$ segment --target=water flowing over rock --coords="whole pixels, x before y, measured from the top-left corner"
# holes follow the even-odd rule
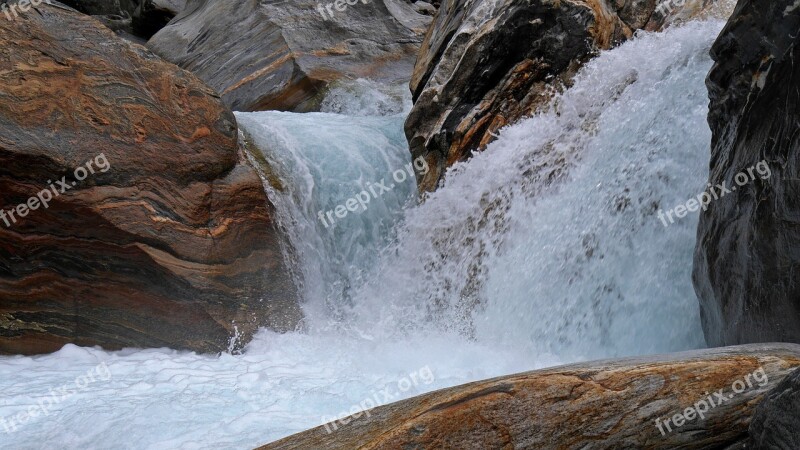
[[[742,0],[712,49],[712,56],[716,63],[707,80],[710,97],[709,123],[713,134],[709,182],[715,186],[725,184],[725,195],[711,203],[700,219],[694,263],[693,281],[700,301],[703,326],[708,344],[713,346],[770,341],[800,342],[800,287],[797,282],[800,259],[800,230],[795,223],[800,209],[796,199],[800,196],[800,138],[797,133],[800,99],[797,88],[800,71],[796,63],[800,58],[800,48],[797,44],[797,31],[800,27],[800,7],[792,0],[761,2]],[[768,168],[769,178],[751,177],[746,170],[761,162]]]
[[[303,112],[317,110],[320,92],[330,83],[342,79],[369,78],[386,83],[406,81],[430,17],[418,13],[412,5],[402,0],[341,0],[337,1],[295,0],[287,2],[259,2],[252,0],[217,1],[193,0],[187,5],[187,9],[151,39],[148,46],[159,55],[194,73],[219,92],[227,105],[237,111],[282,110]]]
[[[261,450],[287,450],[316,449],[323,450],[437,448],[477,449],[498,448],[532,449],[549,448],[578,448],[617,449],[621,448],[684,449],[720,448],[741,441],[758,401],[800,364],[800,344],[767,344],[705,350],[657,356],[584,363],[502,377],[442,390],[370,410],[264,446]],[[664,421],[683,413],[687,420],[680,427]],[[712,394],[721,391],[724,401]],[[691,407],[699,412],[687,413]]]
[[[410,85],[415,103],[406,123],[406,134],[414,157],[424,157],[433,169],[419,178],[420,190],[433,191],[450,165],[466,159],[477,149],[482,149],[495,138],[499,129],[529,115],[548,102],[558,87],[568,85],[581,64],[600,50],[607,49],[629,39],[637,29],[659,30],[667,25],[713,12],[718,6],[712,0],[690,0],[682,3],[667,1],[662,9],[657,9],[655,0],[641,1],[589,1],[505,0],[496,2],[461,0],[448,0],[443,3],[423,42]]]
[[[55,351],[66,343],[115,349],[126,346],[175,348],[211,352],[226,350],[233,334],[243,342],[263,324],[281,330],[292,328],[299,318],[294,289],[285,272],[277,233],[273,230],[272,213],[258,176],[239,153],[235,120],[213,91],[191,74],[161,60],[143,47],[124,41],[89,17],[62,7],[43,4],[17,20],[0,20],[0,143],[0,207],[8,224],[0,222],[0,353],[38,353]]]

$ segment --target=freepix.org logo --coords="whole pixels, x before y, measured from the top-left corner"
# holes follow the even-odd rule
[[[41,5],[43,3],[52,4],[50,0],[22,0],[18,2],[10,5],[7,3],[3,3],[0,6],[0,10],[9,21],[15,19],[20,16],[20,12],[25,13],[29,12],[31,8]]]
[[[321,2],[317,6],[317,10],[322,16],[324,20],[328,21],[328,14],[332,20],[335,16],[334,9],[339,12],[345,12],[348,6],[354,6],[359,3],[359,1],[363,4],[368,4],[372,0],[335,0],[335,1],[324,6]]]

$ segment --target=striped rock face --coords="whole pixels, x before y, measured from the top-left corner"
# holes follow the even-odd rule
[[[508,376],[442,390],[370,410],[264,446],[261,450],[347,450],[456,449],[460,450],[509,449],[685,449],[726,448],[747,438],[748,426],[758,402],[800,364],[800,344],[754,344],[655,356],[583,363]]]
[[[0,353],[38,353],[54,351],[67,343],[113,349],[129,346],[166,347],[211,352],[227,349],[232,335],[238,333],[242,343],[263,324],[280,330],[294,327],[299,317],[294,290],[287,274],[261,180],[239,151],[235,120],[213,91],[192,75],[161,60],[143,47],[125,42],[91,18],[59,6],[44,3],[12,20],[0,19],[0,225]]]
[[[242,0],[219,1],[193,0],[187,4],[186,9],[148,42],[148,47],[164,58],[192,72],[222,94],[223,101],[234,111],[280,110],[304,112],[316,110],[321,94],[329,83],[344,79],[368,78],[387,83],[406,82],[411,72],[422,37],[431,18],[418,13],[406,0],[266,0],[262,1]]]

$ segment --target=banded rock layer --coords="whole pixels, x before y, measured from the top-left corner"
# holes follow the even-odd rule
[[[43,204],[0,225],[0,353],[41,353],[55,351],[66,343],[115,349],[123,347],[168,347],[208,352],[226,350],[234,334],[244,343],[262,324],[282,331],[294,327],[300,315],[294,290],[286,271],[261,180],[239,152],[235,118],[213,91],[191,74],[161,60],[143,47],[124,41],[91,18],[73,10],[45,3],[16,20],[0,20],[0,208],[7,216],[49,188],[51,179],[58,191],[45,209]],[[75,171],[92,161],[94,174]]]

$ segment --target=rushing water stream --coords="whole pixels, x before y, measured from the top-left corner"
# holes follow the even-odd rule
[[[14,416],[64,387],[72,393],[50,402],[48,415],[33,418],[13,431],[0,422],[0,448],[33,449],[48,441],[71,448],[248,448],[315,426],[372,398],[381,403],[464,382],[579,360],[684,350],[703,346],[697,303],[689,276],[697,221],[696,213],[665,227],[656,215],[695,196],[705,187],[710,137],[704,79],[711,65],[708,49],[724,23],[710,20],[640,37],[593,60],[581,71],[574,86],[555,100],[553,109],[505,129],[487,151],[448,172],[446,185],[419,203],[412,178],[399,179],[411,162],[401,127],[410,104],[405,91],[360,82],[335,89],[318,113],[237,113],[239,124],[266,161],[281,181],[281,190],[265,183],[289,239],[286,252],[293,264],[306,315],[302,331],[281,335],[263,330],[241,355],[205,356],[166,350],[105,351],[68,346],[51,356],[2,358],[0,366],[0,419]],[[380,184],[379,193],[342,218],[335,215],[336,207]],[[76,387],[73,380],[102,364],[109,375]]]

